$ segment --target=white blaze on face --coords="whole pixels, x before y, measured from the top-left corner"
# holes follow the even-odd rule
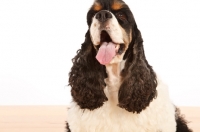
[[[117,20],[115,16],[110,12],[112,16],[112,18],[111,18],[106,21],[102,23],[101,21],[100,23],[98,19],[96,19],[96,15],[93,17],[92,22],[90,29],[91,38],[94,45],[99,45],[100,43],[101,31],[103,30],[107,31],[107,32],[110,36],[110,37],[114,43],[118,44],[123,43],[124,43],[123,38],[123,34],[122,29]]]
[[[90,29],[90,31],[91,39],[94,45],[100,45],[100,47],[96,57],[99,62],[103,65],[121,62],[123,57],[124,53],[120,55],[118,54],[117,53],[117,52],[119,48],[119,44],[124,43],[124,36],[123,36],[125,33],[124,29],[120,26],[115,16],[110,12],[112,16],[113,17],[104,22],[100,22],[98,21],[100,20],[96,19],[96,15],[93,17],[92,22]],[[102,31],[106,31],[110,37],[111,38],[111,42],[102,42],[101,37],[101,33]]]

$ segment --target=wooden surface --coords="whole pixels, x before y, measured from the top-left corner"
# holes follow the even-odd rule
[[[65,106],[0,106],[0,132],[64,132],[65,130],[65,123],[67,111],[67,107]],[[184,114],[188,121],[190,121],[189,125],[193,130],[195,132],[200,132],[200,107],[180,107],[181,109],[181,113]]]

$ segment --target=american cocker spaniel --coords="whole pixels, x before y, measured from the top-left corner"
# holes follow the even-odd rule
[[[73,98],[68,110],[66,127],[68,132],[193,132],[188,127],[186,122],[180,114],[178,108],[176,108],[170,100],[167,87],[163,82],[156,77],[156,74],[146,59],[143,46],[143,41],[141,33],[138,29],[132,13],[127,4],[121,0],[96,0],[88,11],[87,16],[88,31],[86,32],[85,41],[82,45],[76,56],[72,59],[73,65],[69,74],[69,84],[71,87],[71,94]]]

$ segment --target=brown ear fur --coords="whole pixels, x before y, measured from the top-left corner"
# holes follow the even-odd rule
[[[136,24],[133,29],[133,39],[128,48],[125,54],[124,59],[126,59],[125,67],[124,68],[121,74],[123,81],[120,87],[118,99],[119,101],[119,107],[123,108],[130,112],[135,112],[139,113],[149,105],[152,100],[156,97],[157,93],[156,89],[157,85],[156,75],[155,74],[152,68],[148,63],[145,56],[143,46],[143,39],[142,39],[140,31],[138,30]]]

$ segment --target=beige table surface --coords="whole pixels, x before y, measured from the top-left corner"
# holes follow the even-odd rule
[[[65,123],[67,111],[67,107],[65,106],[0,106],[0,132],[64,132]],[[194,131],[195,132],[200,132],[200,107],[180,107],[181,109],[181,113],[183,113],[187,119],[189,121],[190,121],[189,125]]]

